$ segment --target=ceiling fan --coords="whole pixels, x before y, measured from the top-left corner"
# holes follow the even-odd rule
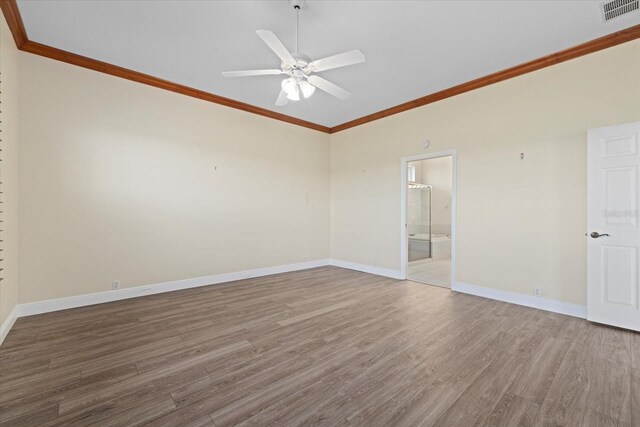
[[[273,69],[234,71],[222,72],[223,77],[243,77],[269,75],[285,75],[290,76],[282,81],[281,90],[275,103],[276,106],[285,106],[289,100],[298,101],[302,98],[309,98],[317,87],[341,100],[346,100],[351,94],[344,89],[313,73],[315,73],[365,62],[365,55],[358,49],[312,61],[308,56],[298,52],[298,15],[304,0],[290,0],[296,14],[296,29],[295,52],[291,54],[273,32],[265,30],[256,30],[257,34],[282,61],[280,69]]]

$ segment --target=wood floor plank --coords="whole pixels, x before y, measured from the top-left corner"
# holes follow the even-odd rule
[[[505,392],[489,414],[485,419],[483,425],[485,427],[529,427],[533,426],[539,409],[539,405],[512,393]]]
[[[579,425],[582,421],[582,416],[587,407],[590,385],[598,368],[597,356],[600,348],[600,336],[597,330],[597,326],[588,324],[574,342],[573,342],[555,376],[538,413],[536,424],[543,425]]]
[[[630,343],[631,351],[631,364],[634,369],[640,370],[640,333],[631,333]]]
[[[598,412],[587,409],[582,414],[581,421],[577,425],[584,427],[605,427],[609,426],[614,427],[636,427],[631,424],[602,414]]]
[[[353,305],[358,301],[356,300],[348,300],[342,302],[330,305],[330,306],[315,310],[295,316],[287,318],[283,320],[276,322],[282,326],[288,326],[318,316]]]
[[[457,357],[453,354],[449,354],[448,361],[443,364],[430,365],[431,359],[422,366],[416,367],[415,372],[408,372],[404,381],[410,380],[412,374],[416,374],[417,381],[412,381],[404,387],[395,387],[396,394],[371,412],[346,418],[365,425],[381,418],[386,423],[396,425],[436,425],[436,421],[445,414],[474,382],[488,366],[499,351],[500,343],[505,335],[500,332],[494,332],[474,346],[475,350],[461,357]],[[403,396],[403,388],[408,392],[406,397]],[[358,410],[353,412],[358,415]]]
[[[97,385],[105,385],[117,383],[123,380],[133,377],[138,373],[134,365],[128,365],[89,375],[71,376],[62,380],[51,382],[51,381],[33,386],[25,387],[19,396],[8,394],[2,397],[9,400],[0,404],[0,420],[13,423],[15,418],[18,418],[23,415],[27,416],[30,411],[42,409],[53,404],[57,407],[56,414],[58,414],[60,403],[66,394],[78,389],[84,389],[88,391],[94,390]]]
[[[211,418],[207,415],[199,418],[186,424],[181,424],[181,427],[216,427]]]
[[[528,364],[521,369],[518,376],[509,388],[510,392],[537,404],[542,404],[552,382],[571,345],[568,341],[545,337],[532,354]]]
[[[598,362],[598,369],[593,372],[590,376],[589,393],[585,407],[606,417],[627,423],[631,423],[631,390],[631,369],[627,366],[620,366],[609,360],[603,359]]]
[[[490,358],[494,353],[495,347],[489,343],[500,343],[505,335],[494,327],[504,321],[496,318],[485,318],[479,317],[466,328],[452,325],[443,333],[428,337],[424,347],[419,347],[423,354],[417,364],[406,366],[405,370],[390,377],[385,377],[386,371],[394,371],[383,365],[378,367],[375,378],[381,378],[384,387],[370,388],[351,401],[348,407],[343,408],[345,422],[358,423],[365,423],[369,420],[380,420],[388,424],[398,423],[402,417],[412,418],[411,411],[417,416],[429,413],[435,418],[458,398],[463,389],[462,384],[468,385],[480,367],[489,362]],[[430,406],[427,408],[419,408],[422,401]],[[476,351],[480,345],[487,353]],[[457,389],[450,386],[451,382],[459,385]],[[435,394],[442,389],[445,393]],[[386,387],[389,382],[394,387]],[[466,361],[473,363],[467,366]]]
[[[631,425],[635,426],[640,425],[640,369],[633,369],[631,377]]]
[[[106,399],[124,392],[130,389],[134,389],[138,387],[144,387],[148,384],[155,381],[163,380],[172,375],[180,375],[185,371],[200,365],[209,360],[229,355],[252,346],[248,341],[244,340],[223,347],[214,349],[210,351],[188,356],[184,359],[166,366],[162,366],[152,370],[101,388],[93,393],[89,394],[83,389],[65,396],[60,405],[60,413],[69,412],[79,407],[85,406],[95,401]]]
[[[505,352],[497,355],[494,359],[463,392],[460,396],[436,421],[435,425],[482,425],[487,417],[498,403],[500,398],[526,364],[530,361],[529,357],[522,355],[515,357]]]
[[[451,425],[518,426],[541,425],[640,425],[640,334],[592,324],[584,320],[453,292],[445,289],[333,267],[318,268],[155,295],[19,319],[0,348],[0,424],[13,426],[130,425],[202,427],[237,425],[339,425],[384,426]]]

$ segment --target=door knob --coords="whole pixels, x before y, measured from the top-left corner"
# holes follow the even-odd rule
[[[595,231],[591,233],[590,236],[595,239],[600,238],[598,237],[611,236],[608,234],[601,234]]]

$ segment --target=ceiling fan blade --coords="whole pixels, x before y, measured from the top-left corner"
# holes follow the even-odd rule
[[[296,63],[296,61],[288,50],[277,37],[273,32],[266,30],[257,30],[256,33],[279,58],[286,64],[292,65]]]
[[[287,105],[288,101],[286,92],[283,90],[281,90],[279,94],[275,103],[276,106],[282,106]]]
[[[262,70],[250,70],[234,71],[230,71],[222,72],[222,76],[227,77],[245,77],[249,76],[272,75],[278,75],[284,73],[279,69],[264,69]]]
[[[365,55],[358,49],[346,52],[328,57],[313,61],[308,66],[311,70],[318,72],[352,65],[365,62]]]
[[[325,79],[318,76],[313,75],[307,78],[309,83],[326,92],[342,100],[348,99],[352,95],[348,91],[330,82]]]

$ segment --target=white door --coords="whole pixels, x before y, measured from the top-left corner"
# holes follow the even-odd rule
[[[639,275],[640,253],[640,219],[638,209],[640,194],[640,122],[589,130],[588,137],[588,286],[587,316],[588,320],[634,330],[640,331],[640,288]]]

